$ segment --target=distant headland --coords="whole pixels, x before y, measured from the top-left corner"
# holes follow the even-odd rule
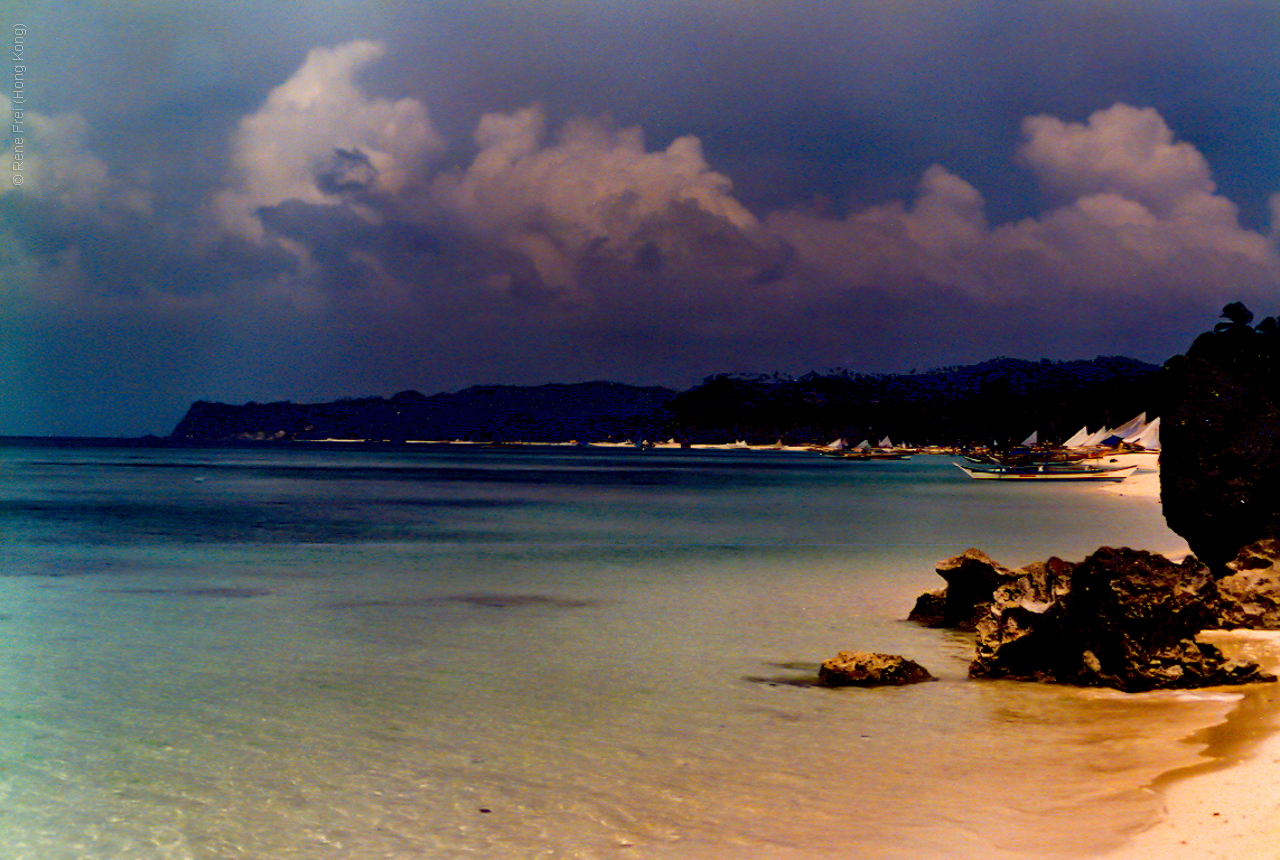
[[[172,441],[274,441],[350,439],[384,442],[424,441],[527,442],[679,441],[697,445],[744,441],[754,444],[826,444],[834,439],[891,438],[914,444],[1000,444],[1038,432],[1043,441],[1063,440],[1083,426],[1111,426],[1145,409],[1152,416],[1158,413],[1154,365],[1124,357],[1098,357],[1090,360],[1060,361],[998,358],[977,364],[901,374],[863,374],[844,371],[799,376],[728,374],[713,375],[686,391],[601,381],[533,386],[486,385],[427,396],[416,391],[308,404],[286,402],[233,404],[195,402],[169,436]]]

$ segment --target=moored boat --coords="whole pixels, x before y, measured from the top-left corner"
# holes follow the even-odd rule
[[[1122,481],[1137,471],[1137,465],[1121,466],[1100,466],[1075,463],[1043,463],[1024,465],[983,465],[972,463],[968,466],[955,463],[957,467],[971,478],[978,480],[1044,481]]]
[[[836,458],[844,460],[902,460],[909,459],[912,455],[911,451],[871,449],[863,450],[854,449],[833,454]]]

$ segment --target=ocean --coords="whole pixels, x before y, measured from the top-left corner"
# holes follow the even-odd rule
[[[0,447],[0,857],[10,860],[413,860],[424,858],[986,858],[1095,856],[1158,817],[1157,776],[1205,760],[1204,729],[1221,722],[1242,697],[1221,691],[1137,694],[966,679],[971,638],[904,622],[917,594],[942,586],[933,565],[973,545],[1011,566],[1055,555],[1076,561],[1102,544],[1185,552],[1154,503],[1073,485],[1009,485],[969,481],[946,456],[850,463],[798,452],[415,445],[161,448],[29,443]],[[923,662],[940,680],[903,688],[826,690],[809,684],[819,662],[841,650],[889,651]]]

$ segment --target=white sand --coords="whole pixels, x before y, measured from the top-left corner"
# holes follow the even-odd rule
[[[1131,496],[1159,503],[1160,495],[1160,484],[1158,458],[1154,453],[1135,454],[1131,453],[1110,456],[1089,462],[1108,465],[1137,465],[1138,469],[1133,475],[1121,482],[1102,482],[1097,485],[1106,491],[1121,496]]]
[[[1206,766],[1197,772],[1175,773],[1152,788],[1163,796],[1165,813],[1155,825],[1136,835],[1122,848],[1105,856],[1114,860],[1251,860],[1280,857],[1280,733],[1280,691],[1250,692],[1238,710],[1238,719],[1218,727],[1225,749],[1217,750],[1211,742]],[[1114,457],[1122,464],[1138,464],[1139,470],[1125,481],[1099,485],[1107,492],[1159,505],[1160,495],[1159,468],[1156,456],[1130,454]],[[1204,635],[1230,651],[1255,659],[1274,673],[1280,668],[1280,632],[1237,632]]]
[[[1246,693],[1224,723],[1209,730],[1207,755],[1211,767],[1215,762],[1222,766],[1197,773],[1169,774],[1163,785],[1153,787],[1164,795],[1165,814],[1154,826],[1136,835],[1129,844],[1106,856],[1115,860],[1171,860],[1184,857],[1199,860],[1257,860],[1280,857],[1280,733],[1280,689],[1274,683],[1241,688]],[[1224,649],[1230,655],[1253,659],[1275,674],[1280,667],[1280,631],[1222,631],[1201,635]]]
[[[1105,856],[1119,860],[1174,860],[1181,857],[1203,860],[1259,860],[1280,856],[1280,787],[1277,783],[1277,768],[1280,764],[1280,737],[1271,737],[1248,760],[1225,769],[1175,782],[1165,788],[1165,815],[1159,823],[1139,834],[1127,846]]]

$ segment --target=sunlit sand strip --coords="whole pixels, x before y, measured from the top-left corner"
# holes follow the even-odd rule
[[[1160,495],[1160,476],[1158,455],[1154,452],[1124,453],[1110,455],[1088,462],[1101,465],[1116,466],[1137,465],[1139,470],[1121,482],[1100,482],[1096,485],[1098,489],[1116,495],[1148,500],[1159,503]]]
[[[1275,856],[1280,840],[1280,785],[1275,778],[1280,756],[1280,689],[1276,685],[1261,685],[1250,690],[1225,722],[1208,730],[1209,752],[1216,759],[1204,767],[1169,774],[1153,788],[1164,793],[1165,815],[1158,823],[1136,835],[1128,845],[1106,856],[1115,860],[1158,860],[1189,857],[1198,860],[1251,860]],[[1226,631],[1214,634],[1202,634],[1231,653],[1255,659],[1273,673],[1280,669],[1280,631]]]

